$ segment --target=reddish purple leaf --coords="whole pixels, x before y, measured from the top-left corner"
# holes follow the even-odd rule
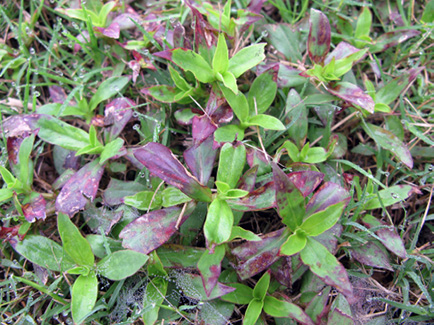
[[[35,130],[37,121],[41,118],[47,119],[51,119],[52,117],[48,115],[42,114],[30,114],[26,115],[20,114],[22,115],[15,115],[11,116],[3,121],[2,128],[3,126],[3,131],[0,135],[3,137],[13,137],[20,136],[25,133],[29,133]]]
[[[196,274],[182,272],[176,273],[176,281],[178,286],[182,288],[182,293],[187,297],[197,300],[202,301],[207,301],[212,300],[218,298],[237,289],[218,282],[208,297],[204,290],[202,282],[201,276]]]
[[[324,64],[327,64],[331,62],[332,58],[336,58],[334,59],[336,60],[342,59],[350,55],[360,51],[361,50],[345,42],[340,42],[336,47],[325,59]]]
[[[305,198],[312,193],[319,185],[324,179],[324,174],[320,172],[307,170],[301,171],[293,172],[287,175],[290,181],[299,189]]]
[[[192,122],[192,135],[194,143],[199,143],[203,141],[211,135],[212,135],[217,128],[217,126],[205,115],[201,115],[203,116],[194,116]]]
[[[50,99],[55,103],[59,103],[63,104],[66,100],[67,96],[65,91],[62,87],[55,85],[49,87],[49,91]]]
[[[236,188],[251,192],[253,191],[255,186],[257,173],[258,171],[258,165],[255,165],[244,173],[240,179],[236,187]]]
[[[328,251],[329,251],[333,254],[335,254],[337,250],[338,239],[341,235],[343,231],[343,227],[341,224],[337,223],[331,228],[327,230],[321,234],[315,237],[315,241],[316,240],[326,247]]]
[[[325,209],[329,206],[337,203],[343,201],[349,201],[350,197],[348,192],[344,188],[337,184],[331,182],[327,182],[320,187],[312,197],[307,205],[306,210],[306,215],[308,216]]]
[[[265,0],[251,0],[247,8],[248,8],[248,10],[254,13],[259,14],[261,11],[263,4],[267,1]]]
[[[31,202],[26,204],[22,206],[23,213],[27,221],[31,223],[35,221],[36,220],[45,220],[46,216],[46,202],[43,196],[39,195],[31,200]]]
[[[307,46],[309,56],[313,63],[323,64],[324,60],[328,53],[330,48],[331,36],[331,28],[327,16],[319,10],[311,9],[310,14],[310,27]]]
[[[351,248],[350,250],[352,257],[361,263],[370,266],[378,268],[386,269],[392,271],[393,269],[389,262],[389,258],[386,252],[379,246],[370,241],[364,245],[359,247]]]
[[[120,35],[120,27],[118,23],[117,22],[113,22],[106,28],[97,27],[95,28],[105,36],[114,39],[118,39]]]
[[[24,139],[30,135],[27,131],[20,136],[12,136],[7,138],[7,150],[9,163],[11,167],[12,168],[13,168],[17,165],[19,161],[18,160],[19,151],[21,144]]]
[[[131,118],[133,114],[133,110],[132,109],[135,105],[134,101],[125,97],[115,99],[106,105],[104,123],[110,125],[104,131],[105,138],[108,143],[113,140],[119,135]]]
[[[20,236],[18,234],[19,230],[19,229],[21,225],[14,225],[16,226],[8,227],[1,227],[0,225],[0,239],[5,239],[7,240],[18,235],[20,240],[22,240],[24,236]]]
[[[279,259],[278,253],[282,244],[286,241],[288,234],[284,232],[284,228],[267,234],[261,237],[261,241],[252,242],[254,241],[247,242],[233,249],[232,253],[236,258],[238,262],[236,268],[237,273],[242,280],[248,279],[266,269]]]
[[[141,163],[153,174],[169,184],[174,186],[181,190],[184,193],[194,199],[200,201],[211,202],[211,190],[200,183],[194,176],[189,173],[186,169],[172,153],[168,148],[161,144],[153,142],[151,142],[139,149],[135,150],[134,155],[140,163]]]
[[[201,257],[197,265],[202,278],[203,287],[208,298],[218,282],[218,279],[221,273],[221,263],[225,255],[225,246],[220,245],[220,246],[215,247],[214,252],[211,254],[207,249]]]
[[[142,20],[139,14],[134,12],[134,10],[131,11],[133,12],[126,12],[119,15],[113,19],[112,24],[114,23],[118,24],[120,30],[123,30],[133,28],[136,26],[133,21],[134,21],[140,24]]]
[[[127,149],[127,154],[126,152],[125,158],[130,161],[133,166],[140,170],[141,170],[146,167],[137,159],[136,158],[134,154],[135,154],[136,150],[138,150],[141,148],[131,148]]]
[[[270,163],[263,151],[256,148],[248,147],[246,151],[246,159],[249,166],[252,167],[256,165],[258,166],[258,171],[260,175],[268,173],[272,170],[271,169]]]
[[[197,143],[190,148],[185,151],[183,155],[185,162],[191,171],[194,176],[203,184],[207,184],[214,166],[215,159],[217,154],[217,150],[213,149],[213,135],[211,134],[205,139]]]
[[[77,40],[82,43],[85,44],[90,42],[90,38],[89,34],[87,30],[82,30],[77,36]],[[75,43],[73,50],[74,54],[75,54],[81,49],[81,45],[79,43]]]
[[[67,214],[71,216],[79,210],[84,208],[89,198],[92,202],[96,195],[99,187],[100,180],[104,171],[104,167],[99,164],[97,159],[84,166],[68,180],[57,197],[55,205],[57,211]]]
[[[81,158],[82,157],[74,155],[77,153],[74,151],[68,150],[56,145],[54,146],[53,147],[53,155],[54,163],[56,170],[59,174],[60,175],[62,174],[68,169],[78,170],[80,167]]]
[[[202,15],[194,6],[195,2],[190,0],[188,0],[185,2],[192,12],[193,16],[192,22],[194,22],[195,48],[198,49],[202,47],[209,49],[217,44],[217,38],[214,33],[215,30]]]
[[[359,106],[369,112],[373,114],[375,104],[372,98],[356,85],[346,82],[337,82],[333,87],[329,87],[328,90],[330,93],[338,97],[351,104],[351,105],[355,105]]]
[[[181,213],[182,209],[181,207],[173,207],[152,211],[136,219],[126,226],[120,233],[119,238],[123,239],[122,245],[124,248],[131,249],[140,253],[147,254],[154,250],[169,240],[172,235],[178,230],[176,227],[178,222],[179,226],[187,219],[189,214],[193,211],[195,206],[194,204],[190,204],[179,222],[178,219]]]
[[[402,258],[406,258],[406,250],[403,241],[392,225],[387,228],[382,228],[375,231],[376,235],[380,238],[383,245],[390,251]],[[366,215],[362,220],[364,224],[367,228],[371,228],[381,226],[388,226],[388,224],[376,218],[371,215]]]
[[[140,63],[135,60],[132,60],[128,62],[128,66],[133,72],[132,77],[133,83],[135,83],[140,72],[141,68],[141,67]]]
[[[416,30],[396,30],[381,35],[375,40],[374,45],[370,46],[370,53],[376,53],[381,52],[389,48],[397,45],[407,40],[420,34],[420,31]]]
[[[188,38],[185,37],[185,29],[183,25],[178,21],[176,21],[172,24],[173,32],[173,45],[175,48],[178,47],[182,47],[191,48],[189,42]]]
[[[281,284],[289,288],[293,287],[292,286],[292,272],[293,272],[291,264],[292,257],[284,256],[282,256],[282,258],[276,261],[270,268],[272,274],[274,279],[276,280]]]

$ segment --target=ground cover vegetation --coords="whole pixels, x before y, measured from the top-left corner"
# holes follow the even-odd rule
[[[433,59],[434,1],[308,1],[258,0],[208,1],[196,0],[130,1],[71,0],[5,1],[0,8],[0,150],[1,253],[0,314],[6,324],[319,324],[405,324],[428,323],[434,319],[433,237],[434,215],[431,206],[434,180],[433,163],[434,158]]]

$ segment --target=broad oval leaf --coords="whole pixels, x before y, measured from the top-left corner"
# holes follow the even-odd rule
[[[300,256],[304,264],[308,265],[311,271],[323,280],[327,284],[335,287],[346,296],[349,300],[354,301],[353,289],[345,269],[338,261],[335,256],[330,253],[326,248],[315,240],[307,236],[307,242],[305,248],[300,252]]]
[[[269,35],[269,40],[271,44],[289,60],[292,62],[302,61],[302,52],[300,49],[300,34],[297,29],[288,24],[271,24],[269,25],[264,25],[264,28],[268,31]]]
[[[389,256],[387,252],[381,246],[371,241],[370,241],[365,244],[359,247],[355,247],[350,249],[352,257],[358,261],[363,264],[374,267],[379,268],[386,269],[392,271],[394,270],[390,264]]]
[[[229,61],[228,71],[229,71],[237,78],[242,74],[248,70],[254,67],[264,60],[265,58],[264,50],[266,43],[261,43],[246,47],[237,52]]]
[[[315,193],[309,201],[306,208],[306,215],[308,216],[325,209],[330,206],[342,201],[348,202],[350,198],[348,191],[339,185],[335,183],[331,182],[327,182],[320,187]]]
[[[128,196],[132,196],[138,192],[144,191],[148,188],[146,186],[138,182],[133,181],[129,181],[125,182],[114,178],[111,178],[108,186],[103,193],[104,203],[108,205],[118,205],[122,203],[124,197]]]
[[[119,281],[130,276],[134,274],[146,263],[149,258],[148,256],[131,250],[120,250],[122,251],[117,251],[105,257],[97,263],[97,269],[100,274],[105,277],[111,280],[115,281]]]
[[[57,243],[47,237],[36,235],[28,235],[21,241],[11,242],[14,249],[20,254],[33,263],[53,271],[62,272],[74,267],[76,265],[69,255],[65,254],[63,248]]]
[[[328,90],[330,93],[336,96],[353,105],[357,105],[364,109],[370,113],[373,113],[375,104],[372,98],[361,89],[357,86],[348,82],[337,82],[333,87],[329,87]]]
[[[399,160],[404,164],[411,169],[413,168],[413,160],[410,152],[406,145],[394,134],[391,132],[375,125],[366,122],[366,127],[364,124],[364,129],[369,136],[381,147],[392,152],[396,157]]]
[[[164,181],[178,188],[187,195],[196,200],[200,201],[211,202],[211,190],[199,183],[197,179],[187,171],[185,167],[174,156],[168,148],[161,144],[153,142],[150,142],[143,147],[135,151],[134,155],[137,160],[150,170],[150,172]]]
[[[99,164],[98,160],[94,160],[84,166],[77,172],[66,182],[58,196],[55,204],[57,211],[67,214],[71,216],[85,206],[89,199],[92,201],[95,197],[97,193],[100,180],[104,171],[104,166]]]
[[[89,103],[89,107],[92,111],[96,108],[99,103],[112,97],[116,95],[126,86],[129,81],[129,77],[119,77],[115,76],[117,77],[112,77],[104,81],[100,84],[96,93],[92,97]]]
[[[342,214],[346,204],[345,200],[332,205],[328,206],[327,208],[316,213],[315,213],[307,218],[300,227],[302,229],[306,232],[307,235],[315,237],[319,235],[329,229],[333,227],[337,222]]]
[[[230,143],[225,143],[220,151],[220,156],[218,169],[217,176],[217,180],[228,184],[231,189],[235,188],[242,174],[243,169],[246,162],[246,151],[245,146],[241,143],[237,143],[235,146]]]
[[[122,246],[140,253],[147,254],[154,250],[169,240],[172,235],[177,231],[177,224],[181,225],[186,220],[188,216],[193,210],[195,205],[190,203],[180,221],[179,219],[182,209],[179,207],[171,207],[150,212],[136,219],[125,227],[120,233],[119,238],[123,239]]]
[[[249,105],[247,100],[244,94],[240,92],[237,93],[237,94],[232,91],[228,88],[224,87],[220,87],[221,90],[225,98],[235,114],[240,121],[241,122],[245,122],[248,120],[249,112]]]
[[[313,321],[309,317],[301,308],[296,305],[289,302],[283,300],[279,300],[272,296],[266,296],[264,303],[264,312],[273,317],[281,318],[287,318],[294,319],[301,323],[301,324],[314,325]]]
[[[300,252],[305,246],[307,242],[306,236],[304,234],[300,234],[296,232],[290,236],[288,238],[284,244],[281,247],[279,251],[279,255],[288,256],[290,256]]]
[[[309,56],[312,62],[322,64],[324,60],[328,53],[330,48],[331,36],[331,29],[330,24],[326,15],[319,10],[311,9],[310,14],[310,18],[309,23],[310,27],[307,46]]]
[[[107,143],[115,139],[119,135],[131,118],[133,114],[133,108],[136,104],[131,99],[124,97],[115,99],[106,105],[105,112],[105,120],[111,125],[104,129],[104,136]]]
[[[256,299],[252,299],[248,306],[244,316],[243,323],[245,325],[254,325],[258,319],[262,311],[263,306],[265,301]]]
[[[259,126],[265,129],[276,130],[281,131],[286,129],[282,122],[280,120],[273,116],[264,114],[260,114],[252,116],[248,119],[248,123],[246,124],[253,126]]]
[[[261,73],[253,82],[250,88],[248,95],[248,104],[251,115],[264,113],[270,106],[273,102],[276,95],[277,89],[277,84],[273,80],[272,74],[268,73]]]
[[[74,323],[79,324],[83,323],[87,316],[93,309],[97,299],[98,293],[98,280],[94,272],[92,272],[87,276],[80,275],[74,283],[72,289],[72,293],[71,310]]]
[[[222,300],[230,302],[237,304],[248,304],[253,298],[253,289],[241,283],[230,283],[229,285],[232,287],[236,289],[236,290],[232,292],[221,297]]]
[[[214,199],[210,205],[208,209],[206,220],[204,226],[204,231],[207,242],[207,247],[211,247],[215,244],[219,244],[224,242],[229,239],[231,234],[234,221],[233,213],[227,202],[223,200],[218,199]]]
[[[84,266],[93,267],[94,263],[94,256],[89,243],[81,234],[78,228],[75,226],[67,215],[59,212],[57,219],[59,233],[63,244],[63,248],[68,255],[74,260],[77,265]]]

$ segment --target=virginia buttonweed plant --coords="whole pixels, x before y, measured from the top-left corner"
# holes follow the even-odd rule
[[[91,0],[66,2],[36,1],[9,2],[0,8],[2,39],[0,46],[0,145],[1,259],[3,279],[1,283],[1,317],[6,323],[185,324],[338,324],[424,322],[434,319],[432,220],[433,170],[432,39],[434,2],[337,2],[264,0],[131,2]]]

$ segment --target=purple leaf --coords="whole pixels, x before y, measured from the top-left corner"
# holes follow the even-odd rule
[[[200,201],[211,202],[211,190],[198,182],[198,180],[186,170],[186,169],[172,153],[168,148],[161,144],[153,142],[151,142],[139,149],[135,150],[134,155],[140,163],[142,163],[153,174],[169,184],[174,186],[181,190],[182,192],[196,200]]]
[[[261,11],[263,4],[267,1],[265,0],[251,0],[247,8],[250,11],[254,13],[259,14]]]
[[[302,194],[295,185],[279,167],[274,163],[272,163],[274,184],[275,184],[276,196],[276,201],[277,211],[283,222],[293,232],[302,224],[304,213],[305,215],[305,205],[304,198]]]
[[[9,163],[12,169],[14,169],[17,164],[19,163],[18,158],[20,148],[21,144],[24,139],[30,135],[27,131],[20,136],[11,136],[7,138],[7,151]]]
[[[305,171],[299,171],[288,174],[287,176],[292,183],[300,190],[304,197],[306,197],[311,194],[324,179],[324,174],[320,172],[307,170]]]
[[[144,185],[138,182],[131,181],[129,182],[119,180],[111,178],[110,182],[103,194],[104,203],[108,205],[118,205],[122,203],[125,196],[131,196],[139,192],[144,191],[147,189]]]
[[[323,64],[324,60],[328,53],[330,48],[331,36],[331,28],[328,19],[326,15],[320,11],[311,8],[310,15],[310,27],[307,46],[308,52],[310,58],[314,63]]]
[[[190,148],[185,151],[183,155],[185,162],[191,171],[194,176],[203,184],[207,184],[214,166],[215,159],[217,152],[213,147],[214,139],[212,134],[205,139],[197,143]]]
[[[45,220],[46,216],[46,202],[43,196],[41,195],[31,199],[31,202],[24,205],[22,207],[23,212],[24,216],[28,222],[32,223],[36,220]]]
[[[331,228],[319,235],[315,237],[315,239],[328,249],[327,250],[334,254],[336,253],[337,249],[338,237],[339,239],[343,231],[343,227],[341,224],[337,223]]]
[[[217,128],[217,126],[205,115],[201,115],[203,116],[194,116],[192,122],[192,134],[193,140],[195,143],[199,143],[203,141],[211,135],[212,135]]]
[[[275,231],[267,234],[261,237],[261,241],[253,241],[247,242],[233,249],[232,253],[236,258],[238,262],[236,268],[237,273],[242,280],[247,279],[266,269],[279,259],[278,253],[282,244],[287,240],[287,233],[284,233],[284,228]]]
[[[256,148],[248,147],[246,151],[246,159],[249,166],[252,167],[256,165],[258,166],[258,172],[260,175],[271,172],[271,167],[269,161],[268,161],[266,156],[263,151]]]
[[[231,200],[227,200],[231,208],[240,211],[257,211],[266,210],[274,207],[275,203],[275,195],[274,182],[269,182],[263,186],[251,192],[246,196],[239,199]]]
[[[3,137],[12,137],[21,136],[22,134],[31,132],[36,129],[36,124],[40,118],[47,119],[51,119],[52,117],[48,115],[42,114],[30,114],[26,115],[20,114],[22,115],[15,115],[11,116],[3,121],[3,131],[0,135]]]
[[[177,285],[182,289],[182,293],[187,297],[197,300],[203,301],[207,301],[215,299],[234,291],[236,289],[218,282],[208,297],[204,290],[201,277],[200,275],[182,272],[181,272],[176,275]]]
[[[389,48],[399,44],[407,40],[420,34],[420,31],[416,30],[396,30],[383,34],[377,38],[372,46],[370,46],[370,53],[376,53],[381,52]]]
[[[68,180],[57,197],[55,205],[57,211],[67,214],[71,216],[82,208],[84,208],[89,198],[92,202],[96,195],[99,187],[100,180],[104,171],[104,167],[99,164],[97,159],[84,166]]]
[[[392,225],[387,228],[382,228],[375,231],[376,235],[380,238],[383,245],[390,251],[402,258],[406,258],[406,250],[403,241],[396,231]],[[381,226],[389,226],[384,221],[379,220],[371,215],[366,215],[362,220],[365,225],[369,228]]]
[[[325,209],[329,206],[345,200],[348,202],[350,198],[349,193],[344,188],[337,184],[331,182],[327,182],[320,187],[312,197],[307,205],[306,210],[306,215],[308,216]]]
[[[94,203],[87,205],[83,214],[85,220],[87,225],[95,232],[99,232],[102,230],[107,235],[110,233],[111,229],[121,218],[124,212],[123,210],[119,209],[115,210],[104,207],[97,208]]]
[[[76,152],[66,149],[56,145],[53,148],[53,155],[54,163],[56,170],[60,175],[64,173],[66,169],[72,169],[76,171],[80,168],[80,164],[81,158],[80,156],[75,156]]]
[[[115,99],[106,105],[105,112],[105,116],[104,123],[111,125],[105,129],[104,133],[106,141],[109,142],[115,139],[119,135],[131,118],[133,113],[132,107],[136,105],[131,99],[124,97]]]
[[[373,242],[369,241],[369,242],[362,246],[350,249],[352,257],[361,263],[370,266],[378,268],[386,269],[392,271],[393,269],[389,262],[389,258],[386,252],[379,246]]]
[[[106,28],[97,27],[95,28],[105,36],[114,39],[118,39],[120,35],[120,27],[118,23],[117,22],[113,22]]]
[[[221,261],[223,260],[225,253],[225,248],[222,244],[221,246],[216,246],[212,255],[207,249],[204,253],[200,259],[197,266],[200,272],[202,279],[204,289],[207,297],[209,297],[211,293],[217,284],[218,283],[218,279],[221,273]]]
[[[336,58],[334,59],[336,60],[342,59],[350,55],[360,51],[361,50],[345,42],[340,42],[336,47],[325,59],[324,64],[327,64],[331,62],[332,58]]]
[[[140,24],[142,20],[139,14],[135,13],[133,9],[132,11],[130,7],[131,12],[126,12],[119,15],[113,19],[112,24],[117,23],[118,25],[120,30],[123,30],[132,28],[136,26],[133,21],[134,21]]]
[[[182,207],[173,207],[152,211],[136,219],[126,226],[120,233],[119,238],[123,239],[122,245],[124,248],[131,249],[140,253],[147,254],[154,250],[169,240],[170,238],[178,229],[176,228],[177,224],[181,225],[188,217],[188,215],[194,210],[195,205],[191,203],[180,220],[178,220],[182,210]]]
[[[62,87],[55,85],[49,87],[49,91],[50,99],[55,103],[59,103],[63,104],[66,100],[67,96],[65,91]]]
[[[293,269],[292,271],[291,261],[292,257],[284,256],[282,256],[282,258],[273,263],[270,269],[274,279],[276,280],[281,284],[289,288],[293,287],[292,286],[292,275]]]
[[[359,106],[369,112],[373,114],[375,104],[372,98],[356,85],[346,82],[337,82],[333,87],[329,87],[328,90],[330,93],[338,97],[351,104],[351,105],[355,105]]]
[[[236,187],[236,188],[251,192],[254,190],[258,169],[258,165],[255,165],[244,173],[240,179]]]
[[[213,46],[217,44],[217,38],[214,33],[215,30],[195,7],[193,1],[188,0],[185,2],[192,12],[193,16],[193,21],[195,22],[194,26],[195,30],[194,29],[195,41],[195,48],[198,49],[202,47],[209,49],[213,47]]]

